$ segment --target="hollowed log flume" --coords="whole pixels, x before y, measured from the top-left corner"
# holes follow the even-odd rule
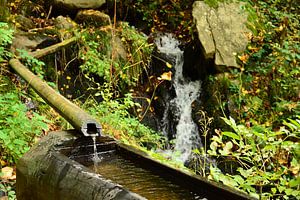
[[[168,184],[177,185],[178,190],[164,190],[163,194],[160,183],[154,180],[153,189],[146,187],[153,193],[159,193],[160,196],[156,198],[146,197],[151,200],[191,200],[195,199],[200,200],[204,199],[213,200],[251,200],[249,196],[243,193],[219,183],[212,182],[191,173],[182,171],[161,163],[153,159],[145,153],[130,146],[119,143],[110,138],[104,137],[98,137],[97,146],[98,155],[105,161],[99,163],[96,168],[107,167],[105,159],[110,162],[118,156],[133,163],[137,163],[138,168],[137,174],[146,169],[149,172],[143,177],[146,181],[137,180],[134,173],[132,176],[125,177],[120,174],[128,172],[111,166],[111,168],[115,168],[114,174],[107,175],[102,173],[98,174],[91,169],[90,164],[84,164],[90,162],[94,152],[92,139],[88,137],[76,137],[76,131],[59,131],[50,133],[21,158],[17,164],[17,196],[18,200],[51,200],[55,199],[66,200],[143,200],[146,198],[140,193],[129,189],[131,184],[136,184],[139,189],[145,187],[147,179],[152,175],[158,179],[161,178],[167,179]],[[122,185],[117,181],[112,181],[111,176],[121,176],[129,181],[128,185],[122,181]],[[186,191],[187,196],[182,196],[182,190]],[[121,169],[125,169],[122,165]]]
[[[17,59],[11,59],[9,62],[10,66],[27,82],[28,82],[31,87],[52,107],[70,123],[76,130],[80,131],[83,135],[88,136],[101,136],[101,126],[95,119],[80,108],[61,95],[53,89],[45,82],[35,75]],[[65,46],[70,44],[77,40],[76,38],[72,38],[55,45],[53,45],[44,49],[29,53],[33,56],[37,58],[53,53],[59,50]]]

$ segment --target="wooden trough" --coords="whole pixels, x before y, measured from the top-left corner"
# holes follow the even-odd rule
[[[46,136],[26,154],[21,158],[17,164],[17,198],[20,200],[51,200],[55,199],[72,200],[91,200],[97,199],[101,200],[112,199],[146,199],[145,197],[130,191],[125,186],[115,183],[104,174],[97,174],[90,168],[81,164],[91,159],[94,152],[90,137],[83,137],[75,131],[63,131],[53,132]],[[140,167],[149,171],[170,181],[169,182],[196,194],[196,198],[190,197],[181,199],[216,199],[233,200],[252,199],[247,195],[224,185],[209,181],[199,176],[187,172],[183,172],[152,159],[144,152],[138,150],[127,145],[121,144],[109,138],[103,137],[98,138],[97,149],[99,154],[107,153],[112,154],[117,154],[133,162],[138,163]],[[154,199],[162,200],[159,197]],[[174,198],[164,198],[168,200]]]

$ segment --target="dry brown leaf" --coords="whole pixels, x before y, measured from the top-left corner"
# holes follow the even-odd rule
[[[15,176],[13,174],[13,168],[11,167],[5,167],[1,169],[1,173],[2,173],[0,177],[2,179],[7,180],[11,180],[15,179]]]
[[[168,72],[163,73],[159,78],[158,76],[158,80],[166,80],[171,81],[172,77],[172,72],[170,71]]]
[[[4,160],[0,160],[0,165],[1,167],[7,165],[7,164]]]

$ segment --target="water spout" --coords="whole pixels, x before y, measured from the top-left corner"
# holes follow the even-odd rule
[[[90,136],[92,137],[101,136],[102,132],[101,125],[96,121],[90,119],[88,120],[83,122],[81,126],[81,132],[82,132],[84,136]]]

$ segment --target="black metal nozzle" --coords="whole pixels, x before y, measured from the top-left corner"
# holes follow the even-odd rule
[[[100,124],[97,122],[92,120],[88,120],[88,121],[83,122],[81,128],[81,132],[82,132],[84,136],[101,136],[102,132],[102,128]]]

